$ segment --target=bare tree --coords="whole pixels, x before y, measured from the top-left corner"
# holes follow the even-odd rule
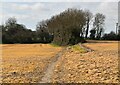
[[[104,30],[104,28],[105,16],[103,14],[97,13],[95,16],[94,23],[93,21],[93,26],[96,31],[96,38],[99,39],[101,38],[101,34]]]
[[[86,30],[85,37],[86,39],[88,35],[90,22],[93,16],[93,14],[88,10],[85,11],[86,21]]]

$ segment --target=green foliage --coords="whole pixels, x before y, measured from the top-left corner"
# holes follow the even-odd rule
[[[9,18],[6,22],[6,24],[1,26],[0,25],[0,29],[2,29],[2,43],[32,43],[33,41],[32,42],[33,35],[32,37],[33,33],[31,30],[27,29],[26,28],[24,25],[20,24],[18,24],[15,18]]]
[[[73,49],[71,50],[77,51],[81,53],[86,53],[87,51],[85,49],[81,48],[79,44],[75,45],[74,44],[71,48]]]

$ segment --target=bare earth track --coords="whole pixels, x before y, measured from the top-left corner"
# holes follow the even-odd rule
[[[30,83],[28,82],[35,83],[48,83],[52,82],[57,83],[55,82],[64,83],[112,83],[118,83],[118,42],[107,42],[98,43],[100,42],[95,43],[90,41],[90,43],[80,44],[81,48],[86,50],[89,52],[81,53],[79,51],[75,51],[68,47],[66,48],[58,47],[54,47],[50,45],[46,44],[24,44],[6,45],[2,45],[3,49],[3,55],[2,53],[3,59],[3,70],[2,74],[3,82],[6,83],[10,82],[13,83]]]
[[[45,72],[45,75],[44,76],[39,83],[51,83],[52,77],[54,75],[53,72],[54,68],[57,63],[57,62],[61,57],[64,53],[66,49],[65,47],[62,51],[61,51],[56,55],[55,55],[51,61],[51,62],[48,66]]]

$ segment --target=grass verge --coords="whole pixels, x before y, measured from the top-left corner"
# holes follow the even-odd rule
[[[75,45],[71,46],[71,47],[73,51],[77,51],[81,53],[86,53],[87,51],[85,49],[81,48],[79,44]]]

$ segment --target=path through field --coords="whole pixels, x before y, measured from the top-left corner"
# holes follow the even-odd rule
[[[116,42],[98,43],[100,42],[95,43],[91,42],[90,43],[80,44],[80,48],[87,50],[88,52],[83,53],[74,50],[69,47],[64,48],[62,47],[56,47],[46,44],[26,44],[20,45],[22,44],[8,45],[3,45],[3,71],[2,75],[3,81],[4,82],[20,83],[19,82],[27,83],[31,82],[32,83],[48,83],[52,82],[57,83],[55,82],[62,83],[118,83],[118,43]]]
[[[48,66],[44,73],[46,74],[44,76],[39,83],[51,83],[52,77],[54,75],[53,72],[54,68],[57,63],[57,62],[61,57],[64,53],[66,49],[65,47],[64,49],[60,51],[60,52],[55,55],[51,61],[52,61]]]

